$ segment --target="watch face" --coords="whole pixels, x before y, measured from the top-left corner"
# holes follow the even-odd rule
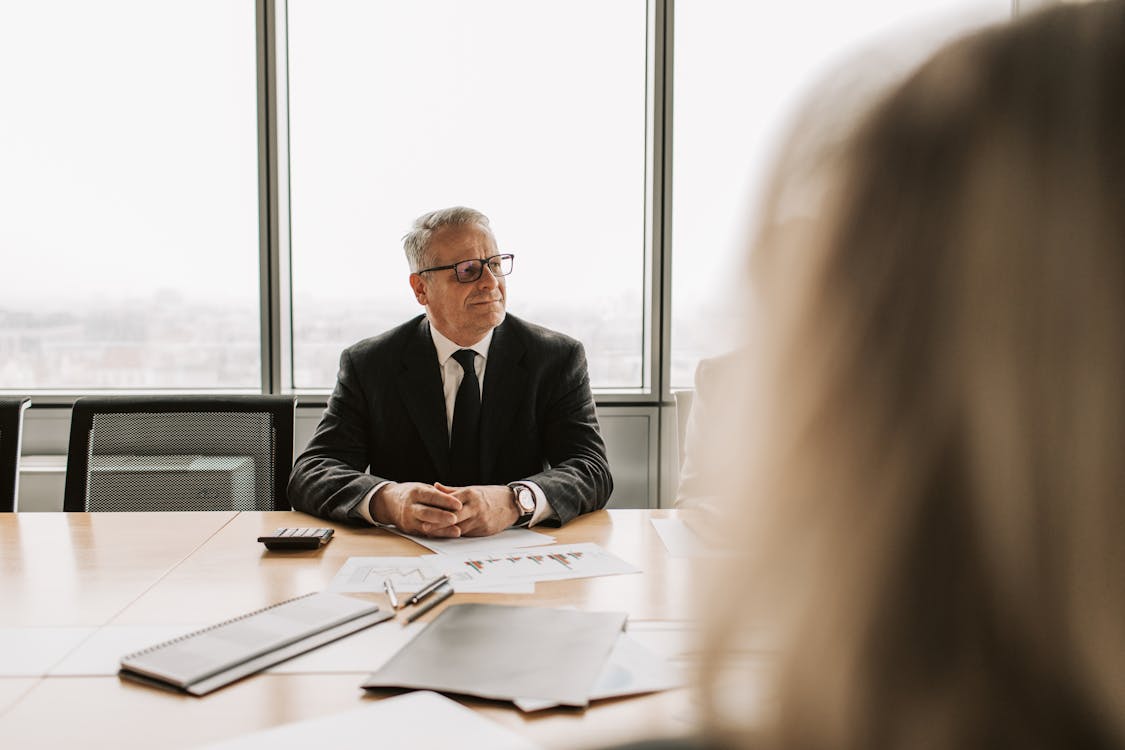
[[[535,504],[533,494],[531,491],[525,488],[520,488],[516,493],[517,504],[518,504],[524,513],[532,513],[535,508]]]

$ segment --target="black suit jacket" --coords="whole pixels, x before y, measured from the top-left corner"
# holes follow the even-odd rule
[[[313,438],[294,464],[287,491],[293,508],[341,522],[364,523],[358,507],[365,495],[382,480],[434,483],[449,478],[449,440],[441,376],[428,321],[423,315],[383,334],[354,344],[343,352],[336,386]],[[612,492],[612,481],[592,397],[583,346],[574,339],[508,315],[494,331],[484,376],[481,412],[481,464],[478,484],[504,484],[519,480],[535,481],[543,490],[561,525],[579,514],[603,508]]]

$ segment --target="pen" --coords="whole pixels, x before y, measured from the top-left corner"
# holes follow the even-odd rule
[[[428,600],[424,605],[418,607],[407,615],[405,619],[405,624],[409,624],[434,608],[452,595],[454,592],[453,588],[446,582],[436,595]]]
[[[447,575],[443,574],[437,578],[427,583],[420,589],[408,600],[408,604],[415,605],[428,596],[449,580]]]
[[[400,604],[391,579],[387,578],[384,581],[384,587],[393,610],[396,610],[400,608]]]

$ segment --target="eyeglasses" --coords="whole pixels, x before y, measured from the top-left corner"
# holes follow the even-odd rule
[[[483,259],[472,259],[460,261],[454,264],[423,269],[417,272],[419,274],[431,271],[454,269],[457,281],[463,283],[469,283],[477,281],[482,275],[486,264],[492,276],[499,277],[509,275],[513,269],[514,254],[499,254]]]

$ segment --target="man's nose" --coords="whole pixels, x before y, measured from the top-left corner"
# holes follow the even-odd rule
[[[484,265],[481,275],[478,281],[478,286],[488,289],[497,286],[499,277],[493,273],[488,265]]]

